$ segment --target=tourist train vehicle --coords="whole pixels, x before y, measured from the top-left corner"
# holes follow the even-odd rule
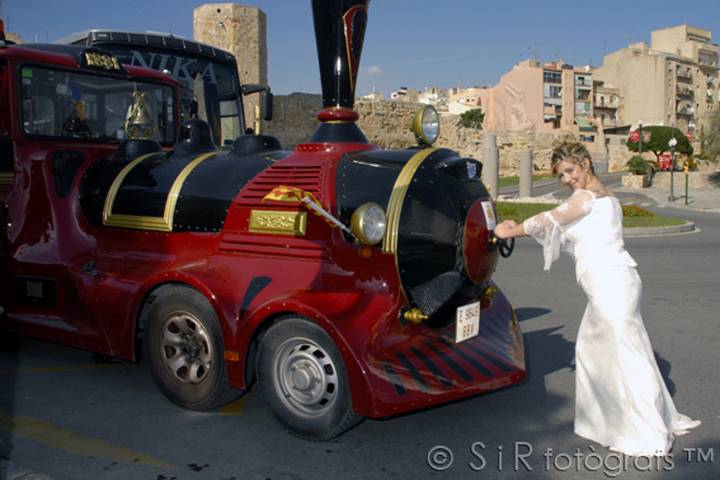
[[[274,137],[240,134],[229,150],[218,150],[208,124],[199,119],[179,120],[178,83],[164,73],[129,65],[94,47],[1,44],[0,49],[0,303],[2,332],[35,337],[149,365],[158,386],[170,400],[188,409],[209,410],[233,400],[256,384],[275,417],[292,433],[310,439],[332,439],[365,417],[384,418],[519,383],[526,377],[522,337],[513,308],[491,278],[504,245],[491,235],[495,222],[494,204],[481,180],[481,162],[430,144],[437,135],[437,115],[429,107],[416,116],[418,147],[385,151],[369,143],[357,125],[352,107],[369,0],[313,0],[324,104],[314,136],[291,151],[283,151]]]
[[[235,138],[253,125],[249,125],[243,114],[243,95],[268,89],[254,84],[240,85],[237,61],[233,55],[221,49],[173,35],[156,32],[136,32],[93,29],[73,34],[58,41],[58,43],[88,47],[92,45],[112,54],[123,64],[152,68],[170,74],[180,85],[179,107],[181,119],[189,118],[193,109],[197,110],[197,116],[209,124],[216,144],[221,147],[232,145]]]

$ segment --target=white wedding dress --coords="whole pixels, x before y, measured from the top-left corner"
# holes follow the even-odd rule
[[[588,297],[588,303],[578,331],[575,356],[576,374],[575,434],[629,455],[666,455],[672,447],[674,436],[683,434],[701,423],[678,413],[659,371],[640,311],[642,285],[633,259],[624,248],[622,233],[622,209],[618,200],[611,196],[599,196],[588,190],[579,189],[566,201],[554,209],[527,219],[523,224],[526,233],[536,239],[543,247],[546,271],[562,250],[575,259],[577,281]]]

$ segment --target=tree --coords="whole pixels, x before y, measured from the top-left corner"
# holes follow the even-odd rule
[[[707,125],[703,127],[701,134],[701,143],[702,157],[707,160],[716,161],[720,155],[720,109],[712,114]]]
[[[668,143],[673,136],[677,140],[677,144],[674,152],[693,156],[693,148],[690,144],[686,136],[678,129],[673,127],[659,126],[647,126],[642,129],[643,140],[642,143],[643,151],[652,151],[656,156],[658,163],[661,155],[666,152],[670,151],[670,147]],[[639,142],[635,142],[628,140],[626,144],[629,149],[634,152],[639,152]]]
[[[484,113],[481,108],[477,108],[465,112],[460,115],[460,125],[464,127],[471,128],[482,129],[484,118]]]

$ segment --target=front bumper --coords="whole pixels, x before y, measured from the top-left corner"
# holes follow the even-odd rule
[[[443,328],[432,328],[426,325],[406,325],[390,341],[368,348],[367,362],[373,394],[373,412],[362,412],[366,416],[377,418],[389,416],[444,403],[457,399],[487,392],[522,382],[527,377],[522,334],[513,309],[504,294],[492,283],[480,297],[481,309],[479,332],[477,336],[456,344],[454,340],[455,321],[451,321]]]

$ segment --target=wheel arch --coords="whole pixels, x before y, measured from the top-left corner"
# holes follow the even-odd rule
[[[196,291],[201,294],[211,307],[215,313],[220,323],[221,331],[224,340],[226,334],[225,330],[226,324],[226,320],[222,309],[215,299],[215,297],[209,289],[201,283],[190,277],[186,276],[168,277],[167,275],[163,278],[148,281],[138,296],[137,306],[134,310],[134,330],[133,359],[141,363],[143,352],[143,331],[146,325],[149,308],[158,296],[158,292],[164,288],[176,286],[185,287]]]
[[[245,385],[249,386],[255,378],[256,358],[257,348],[263,336],[271,326],[287,318],[300,317],[317,325],[325,331],[333,342],[341,355],[347,372],[352,400],[353,411],[363,416],[367,416],[374,410],[374,403],[371,395],[366,395],[370,388],[366,370],[333,322],[319,311],[302,304],[292,304],[284,300],[277,308],[266,305],[260,309],[266,311],[265,315],[255,314],[253,320],[254,328],[246,350],[245,367]]]

